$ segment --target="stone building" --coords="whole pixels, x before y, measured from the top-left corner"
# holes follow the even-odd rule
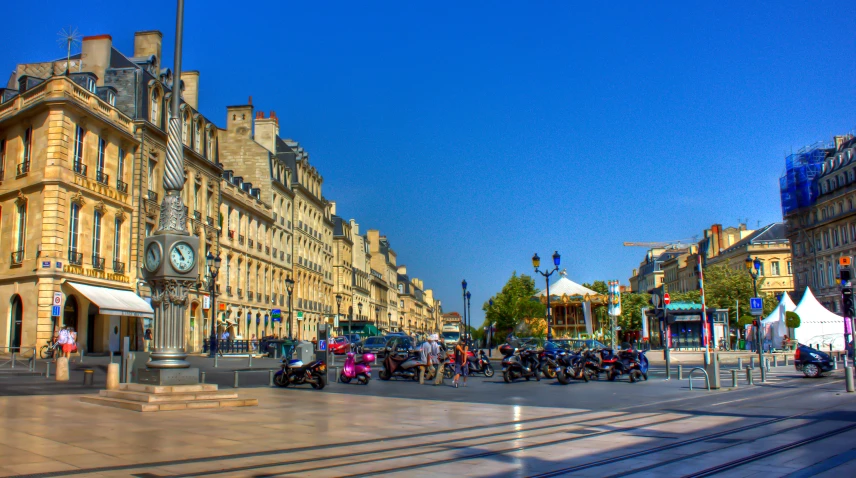
[[[397,255],[391,247],[387,237],[372,229],[367,231],[366,238],[368,242],[371,259],[370,266],[370,307],[374,314],[373,323],[382,332],[392,332],[393,328],[398,328],[398,318],[397,269]],[[395,276],[393,280],[391,271],[395,271]]]
[[[295,194],[291,187],[294,175],[293,164],[287,154],[277,150],[278,120],[273,111],[267,119],[263,112],[255,112],[250,98],[249,104],[227,107],[226,129],[220,132],[220,158],[224,173],[224,184],[235,187],[224,191],[220,212],[223,222],[220,239],[224,247],[223,260],[228,286],[221,300],[232,307],[221,312],[223,319],[237,327],[237,332],[247,338],[276,334],[280,336],[290,335],[289,325],[293,323],[295,336],[304,337],[302,331],[306,323],[298,316],[292,317],[286,281],[294,278],[293,247],[293,202]],[[299,301],[296,291],[300,288],[295,284],[295,303]]]
[[[347,309],[348,319],[351,323],[351,329],[364,327],[367,322],[368,317],[363,314],[363,310],[368,311],[370,307],[371,295],[369,272],[371,268],[371,255],[368,241],[365,235],[361,235],[359,224],[352,218],[350,224],[354,244],[352,250],[352,269],[353,273],[352,288],[352,305]]]
[[[334,253],[334,264],[333,268],[335,301],[341,298],[341,302],[336,302],[336,318],[334,325],[337,333],[341,333],[342,325],[347,321],[348,313],[353,307],[354,272],[353,265],[354,243],[351,223],[334,214],[332,217],[333,221]],[[335,211],[335,204],[333,210]]]
[[[92,353],[119,348],[119,335],[135,336],[142,331],[141,318],[152,317],[151,308],[137,296],[137,261],[129,238],[135,213],[134,186],[138,185],[134,174],[140,143],[134,132],[134,122],[115,106],[115,90],[103,85],[103,79],[88,71],[65,74],[65,61],[61,64],[18,65],[16,79],[0,92],[0,228],[0,246],[5,251],[0,260],[0,346],[37,348],[50,342],[55,325],[65,324],[76,328],[83,349]],[[54,294],[61,295],[60,316],[51,315]],[[126,302],[126,308],[108,307],[108,302],[116,297]]]
[[[410,278],[405,265],[398,266],[398,288],[399,304],[401,320],[401,327],[403,331],[416,335],[438,332],[432,327],[431,322],[433,311],[429,310],[429,306],[434,305],[426,302],[423,282],[417,278]]]
[[[806,201],[799,207],[788,211],[784,214],[785,235],[790,241],[793,263],[794,290],[797,297],[801,297],[806,288],[810,287],[818,300],[830,311],[841,314],[841,304],[840,286],[836,281],[839,270],[839,258],[846,256],[852,257],[856,256],[856,176],[856,139],[851,135],[835,136],[831,144],[819,145],[795,154],[810,155],[816,152],[822,161],[817,176],[809,178],[812,195],[807,195]]]
[[[791,251],[783,223],[773,223],[750,232],[747,236],[726,248],[722,249],[715,255],[706,259],[705,266],[724,265],[730,268],[746,271],[745,261],[747,257],[757,258],[761,261],[760,276],[765,279],[759,283],[758,294],[768,294],[779,295],[793,290]]]

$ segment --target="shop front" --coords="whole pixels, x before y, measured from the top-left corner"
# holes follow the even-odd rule
[[[122,290],[67,281],[64,285],[66,298],[63,308],[62,325],[73,327],[78,331],[78,340],[88,353],[98,353],[121,352],[122,337],[129,337],[131,350],[143,350],[145,346],[144,337],[145,329],[150,328],[154,313],[151,306],[143,299],[130,290]]]
[[[710,321],[717,316],[718,309],[707,308],[707,313],[703,314],[702,305],[691,303],[673,303],[667,305],[667,317],[665,322],[655,316],[652,309],[646,310],[647,332],[651,348],[663,348],[667,346],[676,350],[702,350],[705,346],[705,336],[713,327],[705,329],[705,320]],[[716,346],[715,342],[711,342],[710,346]],[[724,311],[727,317],[727,310]]]

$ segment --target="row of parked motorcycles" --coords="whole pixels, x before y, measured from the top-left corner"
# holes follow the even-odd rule
[[[623,375],[627,375],[631,383],[648,379],[648,362],[645,352],[632,349],[615,351],[611,349],[590,349],[584,348],[578,351],[559,349],[545,350],[532,347],[516,348],[506,344],[499,348],[503,355],[502,366],[503,379],[507,383],[520,379],[540,381],[542,377],[553,379],[564,385],[569,384],[571,380],[598,380],[603,376],[610,381],[614,381]]]
[[[394,378],[410,379],[418,381],[420,367],[426,366],[417,350],[405,351],[391,350],[385,357],[382,368],[379,373],[379,378],[383,380],[390,380]],[[494,376],[494,370],[487,355],[483,349],[476,352],[468,351],[467,364],[469,368],[469,375],[483,375],[488,378]],[[450,378],[454,375],[455,365],[455,359],[453,354],[449,353],[444,363],[442,372],[445,378]]]

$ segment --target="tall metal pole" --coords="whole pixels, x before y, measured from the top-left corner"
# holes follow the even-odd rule
[[[547,306],[546,310],[547,334],[547,341],[552,341],[553,340],[551,324],[551,316],[552,316],[549,287],[549,278],[552,273],[545,275],[546,285],[546,294]]]
[[[471,296],[470,292],[468,292],[467,297],[467,311],[468,321],[471,321]],[[468,323],[468,333],[471,328],[471,323]],[[469,339],[468,341],[468,346],[469,344]]]
[[[211,311],[210,315],[211,317],[211,334],[209,344],[209,357],[213,358],[216,354],[218,345],[216,330],[216,290],[215,292],[217,273],[212,269],[209,273],[211,280],[209,293],[211,298]]]
[[[758,324],[756,328],[757,343],[758,351],[759,363],[763,370],[764,365],[763,352],[763,347],[761,330],[762,326],[761,321],[761,316],[758,316],[757,322]],[[757,284],[757,274],[752,274],[753,282],[754,293],[754,297],[758,297]]]

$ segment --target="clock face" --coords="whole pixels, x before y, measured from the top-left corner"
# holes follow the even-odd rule
[[[154,242],[150,243],[145,252],[145,268],[150,272],[155,272],[160,265],[162,258],[162,250],[160,244]]]
[[[195,252],[191,246],[184,242],[177,242],[172,248],[170,254],[170,261],[174,269],[182,273],[191,270],[195,262]]]

